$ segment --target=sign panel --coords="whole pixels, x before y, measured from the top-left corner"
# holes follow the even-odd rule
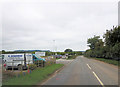
[[[45,56],[45,52],[36,52],[34,53],[38,56]]]
[[[16,66],[18,66],[16,65],[21,64],[23,65],[24,64],[23,60],[24,62],[24,54],[2,54],[3,56],[4,63],[8,64],[6,65],[8,66],[12,66],[13,62],[15,67]]]
[[[20,60],[24,60],[24,54],[1,54],[3,55],[3,59],[7,61]]]

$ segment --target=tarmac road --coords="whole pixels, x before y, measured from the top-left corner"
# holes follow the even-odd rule
[[[42,83],[42,85],[102,85],[104,87],[104,85],[118,85],[118,67],[113,65],[108,64],[103,62],[91,59],[86,58],[82,56],[78,56],[76,59],[66,66],[59,72],[55,75],[46,81],[47,82]]]

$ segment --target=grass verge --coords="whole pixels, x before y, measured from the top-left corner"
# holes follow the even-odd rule
[[[74,55],[72,56],[68,56],[67,60],[74,59],[79,55]]]
[[[26,74],[24,77],[23,75],[19,77],[16,77],[12,78],[5,82],[3,82],[3,85],[35,85],[40,82],[47,78],[48,76],[55,72],[55,71],[63,66],[63,64],[52,64],[54,65],[47,66],[43,68],[38,68],[35,70],[31,72],[33,73],[29,74]]]
[[[105,62],[111,64],[118,66],[120,66],[120,65],[119,61],[109,59],[99,58],[92,58],[88,57],[86,58],[94,59]]]

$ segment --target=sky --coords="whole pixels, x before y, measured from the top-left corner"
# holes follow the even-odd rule
[[[0,13],[1,11],[0,18],[0,26],[1,24],[0,31],[0,38],[1,42],[0,43],[2,47],[3,50],[26,50],[33,49],[44,50],[59,51],[63,51],[68,48],[69,48],[75,51],[84,51],[90,48],[87,45],[87,39],[92,37],[95,35],[100,35],[102,39],[103,34],[106,32],[106,29],[110,30],[113,26],[117,26],[118,24],[118,0],[97,0],[90,0],[92,1],[84,0],[86,1],[80,0],[64,0],[60,1],[54,0],[43,0],[45,1],[39,0],[4,0],[3,2],[2,0],[2,5],[0,8]]]

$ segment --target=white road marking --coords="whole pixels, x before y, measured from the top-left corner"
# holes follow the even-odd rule
[[[87,64],[88,68],[90,69],[92,68],[88,65],[90,64]]]
[[[105,87],[103,83],[100,79],[96,74],[94,71],[92,71],[94,75],[102,86]],[[90,70],[92,68],[88,65],[90,64],[85,64],[87,65]]]
[[[94,75],[102,86],[104,87],[104,84],[103,83],[96,74],[97,73],[93,72]]]

